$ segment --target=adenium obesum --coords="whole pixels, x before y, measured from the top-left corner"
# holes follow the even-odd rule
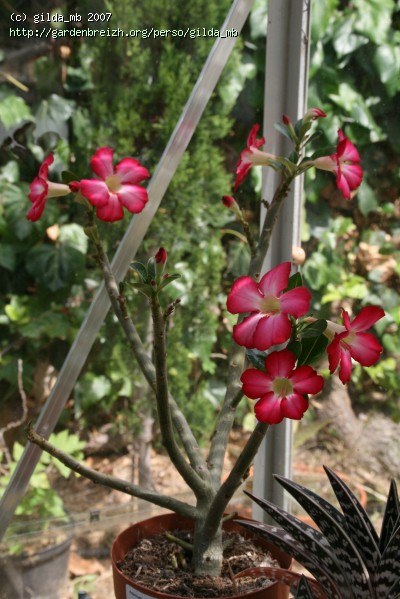
[[[264,370],[246,369],[242,376],[243,391],[250,399],[258,399],[254,412],[259,421],[275,424],[286,418],[301,419],[308,406],[308,394],[318,393],[323,388],[323,378],[309,365],[296,366],[296,355],[288,349],[271,350],[292,344],[310,307],[311,293],[302,285],[288,288],[292,263],[286,262],[273,268],[257,282],[249,276],[240,277],[235,281],[227,298],[227,311],[242,316],[233,328],[233,341],[247,349],[265,352]],[[97,178],[73,181],[66,185],[49,181],[48,171],[55,158],[51,152],[40,166],[38,175],[31,184],[29,198],[33,205],[26,218],[36,222],[42,215],[47,199],[74,193],[81,195],[95,208],[96,216],[101,220],[112,222],[122,219],[124,215],[123,206],[131,213],[141,213],[148,200],[147,190],[138,184],[149,177],[149,171],[134,158],[125,158],[113,167],[113,151],[110,147],[100,147],[93,156],[90,165]],[[375,338],[365,331],[385,315],[380,307],[370,306],[362,309],[359,315],[351,322],[348,313],[343,309],[343,326],[328,322],[324,333],[330,342],[326,349],[331,375],[339,368],[339,378],[344,384],[350,381],[353,359],[366,367],[375,364],[383,350]],[[338,187],[347,199],[360,184],[363,176],[359,153],[339,128],[336,154],[304,160],[291,172],[292,177],[312,167],[334,173]],[[284,159],[259,150],[265,143],[264,137],[257,139],[259,124],[254,124],[249,134],[246,147],[241,153],[236,169],[235,191],[239,187],[253,166],[262,165],[285,171],[288,167]],[[327,116],[320,108],[310,108],[295,126],[287,115],[283,115],[282,124],[298,150],[306,137],[313,121]],[[165,275],[166,281],[160,286],[167,257],[166,249],[160,248],[154,258],[154,273],[157,281],[148,281],[159,290],[176,277]],[[246,225],[241,209],[233,197],[227,195],[222,197],[222,203]]]
[[[308,315],[312,296],[303,284],[300,272],[291,274],[292,264],[285,261],[260,276],[266,259],[272,232],[280,209],[295,178],[312,168],[330,171],[335,175],[338,188],[348,199],[361,183],[363,173],[358,152],[340,129],[336,151],[327,156],[306,155],[305,148],[314,137],[312,127],[326,115],[320,108],[312,108],[294,124],[286,114],[276,127],[294,146],[288,158],[263,152],[264,137],[257,138],[259,125],[252,127],[236,168],[235,191],[239,187],[253,166],[259,165],[274,169],[280,176],[275,193],[264,201],[265,215],[259,231],[248,222],[239,202],[231,195],[224,195],[221,202],[239,222],[250,250],[248,274],[235,280],[227,298],[227,311],[239,315],[232,332],[233,338],[227,361],[227,385],[206,457],[169,384],[168,353],[168,322],[179,302],[179,297],[165,307],[163,292],[180,275],[166,273],[167,251],[162,247],[144,264],[135,261],[131,263],[126,279],[121,283],[116,279],[94,219],[112,222],[123,218],[125,209],[133,214],[142,212],[148,200],[147,190],[140,184],[149,177],[148,171],[136,159],[125,157],[114,166],[112,148],[100,147],[90,159],[95,178],[74,180],[67,185],[52,183],[47,176],[54,157],[51,153],[44,161],[31,187],[29,196],[32,206],[28,214],[29,220],[39,220],[48,198],[73,193],[88,212],[88,226],[84,229],[94,245],[95,255],[103,276],[110,303],[131,350],[149,386],[157,413],[162,442],[174,467],[191,489],[196,499],[195,505],[119,478],[102,475],[57,449],[31,428],[27,438],[59,459],[68,467],[94,481],[180,513],[194,520],[193,566],[196,574],[217,576],[221,573],[223,551],[221,523],[229,502],[246,477],[270,425],[279,423],[285,418],[301,420],[309,405],[309,396],[321,392],[325,380],[318,370],[324,357],[328,360],[330,374],[338,371],[343,384],[350,380],[353,359],[366,367],[375,364],[382,351],[380,344],[367,330],[384,316],[383,310],[375,306],[365,306],[353,320],[344,309],[342,325]],[[237,408],[244,394],[255,401],[256,424],[227,477],[224,473],[225,458]],[[124,292],[128,285],[145,295],[149,304],[153,329],[153,347],[151,353],[142,340],[130,311],[128,299]],[[76,176],[63,174],[68,181]]]

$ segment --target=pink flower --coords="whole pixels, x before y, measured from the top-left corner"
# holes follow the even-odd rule
[[[277,424],[285,418],[300,420],[309,406],[306,394],[316,394],[322,390],[324,382],[323,377],[317,374],[311,366],[302,366],[295,368],[296,356],[290,351],[285,349],[269,354],[265,360],[266,372],[252,368],[245,371],[241,377],[244,395],[252,399],[259,399],[255,405],[255,413],[258,420],[271,424]]]
[[[364,366],[370,366],[376,363],[379,358],[382,351],[382,347],[372,334],[363,332],[372,326],[386,314],[382,308],[374,306],[369,306],[363,308],[351,323],[347,312],[342,308],[343,321],[345,330],[336,334],[327,349],[330,373],[335,372],[340,363],[339,377],[343,384],[347,383],[350,380],[352,367],[352,358]]]
[[[141,165],[139,161],[131,158],[124,158],[114,169],[112,161],[114,151],[108,147],[102,147],[97,150],[91,160],[91,167],[93,171],[101,180],[93,179],[81,181],[80,191],[96,209],[96,214],[98,218],[105,221],[112,222],[122,219],[124,215],[123,206],[131,213],[140,213],[148,200],[147,190],[137,184],[143,180],[149,178],[149,174],[146,168]]]
[[[338,143],[336,153],[329,156],[319,157],[311,162],[316,168],[329,171],[335,173],[337,186],[341,191],[344,198],[351,199],[351,191],[357,189],[361,183],[363,176],[363,168],[358,164],[361,160],[357,150],[340,129],[338,131]]]
[[[236,179],[234,187],[234,192],[239,187],[252,167],[256,165],[270,165],[272,160],[276,157],[261,151],[258,148],[265,144],[265,138],[256,139],[257,133],[260,127],[257,123],[252,128],[248,137],[247,144],[247,148],[241,152],[239,160],[236,169]]]
[[[32,202],[32,206],[27,215],[26,219],[33,221],[37,221],[41,216],[45,207],[48,198],[66,195],[70,193],[70,188],[66,185],[52,182],[48,180],[48,173],[50,165],[54,162],[54,153],[50,153],[41,164],[38,175],[33,181],[30,186],[30,192],[28,195],[29,200]]]
[[[263,351],[274,345],[286,342],[290,337],[292,327],[288,315],[298,318],[308,311],[311,298],[310,292],[305,287],[299,287],[282,293],[287,286],[291,268],[290,262],[285,262],[266,273],[258,284],[248,276],[241,277],[235,281],[227,299],[227,310],[233,314],[251,312],[241,323],[234,326],[233,336],[237,344],[250,348],[256,348]]]

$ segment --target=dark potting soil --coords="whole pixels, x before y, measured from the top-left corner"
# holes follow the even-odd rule
[[[270,555],[258,547],[250,540],[237,533],[224,533],[224,557],[222,574],[218,577],[204,576],[195,576],[190,564],[190,552],[172,541],[168,540],[164,534],[160,534],[142,541],[135,547],[127,553],[124,560],[118,563],[120,570],[129,578],[141,585],[159,592],[186,597],[209,598],[230,596],[248,593],[254,590],[270,586],[273,582],[264,576],[254,577],[246,577],[234,579],[235,575],[244,570],[258,566],[268,566],[279,567],[278,562]],[[191,543],[191,533],[186,531],[172,531],[172,535],[187,542]]]

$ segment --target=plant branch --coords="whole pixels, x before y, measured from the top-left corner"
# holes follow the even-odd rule
[[[269,427],[267,423],[257,422],[256,426],[239,456],[228,477],[220,487],[209,509],[204,526],[205,534],[211,538],[217,529],[218,525],[222,518],[227,505],[237,489],[245,481],[249,474],[250,467]]]
[[[121,293],[113,273],[107,256],[97,235],[96,234],[91,237],[95,244],[97,252],[97,260],[102,271],[103,277],[113,310],[119,321],[140,368],[148,383],[154,392],[156,391],[156,373],[154,365],[147,352],[128,312],[125,298]],[[171,412],[175,427],[180,437],[193,470],[202,478],[206,478],[208,474],[206,463],[203,457],[197,442],[184,416],[173,397],[169,394],[169,401]]]
[[[156,394],[158,418],[163,443],[173,464],[185,481],[193,491],[199,500],[210,494],[210,486],[193,470],[184,457],[176,441],[174,433],[169,400],[167,367],[166,356],[166,338],[165,321],[157,295],[155,292],[150,300],[154,331],[154,348],[156,379]]]
[[[30,442],[35,444],[61,462],[71,470],[93,482],[124,493],[150,502],[161,507],[175,511],[190,518],[196,519],[198,516],[196,508],[189,504],[172,497],[166,496],[156,492],[148,490],[117,477],[101,473],[86,466],[50,443],[42,436],[37,433],[33,428],[30,422],[26,428],[27,437]]]

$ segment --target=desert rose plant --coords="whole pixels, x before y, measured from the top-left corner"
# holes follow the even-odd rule
[[[213,430],[207,457],[201,451],[189,424],[177,404],[168,380],[166,327],[178,303],[165,304],[163,289],[180,275],[166,272],[167,252],[162,246],[146,265],[134,261],[124,284],[131,285],[148,298],[154,332],[153,356],[147,352],[135,326],[122,286],[116,281],[96,226],[96,218],[111,222],[122,219],[125,211],[138,214],[146,207],[147,191],[141,184],[149,175],[148,170],[132,158],[124,158],[114,167],[112,149],[105,147],[98,149],[91,160],[91,167],[96,177],[62,184],[50,183],[48,172],[53,160],[52,154],[46,158],[31,186],[29,220],[39,219],[48,199],[70,193],[86,207],[89,221],[85,231],[92,241],[113,309],[123,330],[129,347],[137,361],[153,393],[163,445],[176,469],[192,490],[195,498],[194,505],[120,479],[99,473],[61,452],[29,427],[27,437],[75,471],[94,481],[177,512],[194,520],[193,567],[197,574],[219,575],[222,563],[221,525],[229,500],[248,475],[251,464],[269,427],[287,418],[300,420],[309,406],[309,396],[322,391],[324,379],[316,370],[317,361],[327,352],[331,374],[338,370],[343,384],[350,379],[352,359],[368,367],[377,361],[382,349],[374,337],[366,331],[385,314],[380,307],[366,307],[353,319],[343,310],[343,324],[331,323],[308,314],[312,294],[303,286],[300,273],[291,274],[291,262],[280,264],[261,276],[273,228],[293,180],[310,168],[327,170],[335,175],[338,188],[346,199],[360,185],[363,173],[356,148],[339,129],[337,149],[327,156],[306,156],[306,146],[313,139],[316,122],[325,115],[321,109],[310,109],[295,125],[286,115],[277,127],[294,145],[289,157],[276,156],[263,152],[264,138],[257,138],[259,125],[253,126],[238,162],[234,190],[238,188],[254,166],[261,165],[280,172],[280,182],[273,197],[265,201],[266,215],[257,240],[254,236],[236,199],[230,195],[224,196],[223,205],[233,212],[242,225],[250,248],[251,258],[248,272],[234,282],[227,299],[227,310],[238,317],[229,354],[226,393]],[[227,477],[222,481],[222,471],[230,432],[234,422],[236,410],[243,396],[255,400],[256,425]]]

